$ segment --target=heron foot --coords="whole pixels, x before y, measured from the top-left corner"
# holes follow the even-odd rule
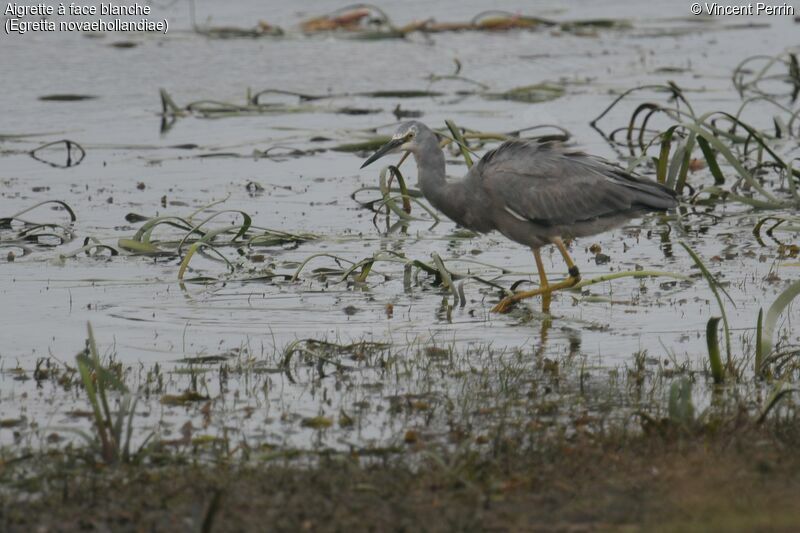
[[[543,287],[535,290],[518,292],[510,296],[505,297],[492,308],[490,312],[499,313],[506,313],[510,311],[516,303],[524,299],[530,298],[541,295],[548,300],[552,292],[563,289],[572,287],[579,283],[581,279],[580,274],[577,267],[570,267],[569,276],[561,282]],[[549,300],[546,305],[549,309]]]

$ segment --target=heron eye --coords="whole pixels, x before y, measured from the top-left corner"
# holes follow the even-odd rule
[[[414,137],[414,133],[412,132],[410,132],[406,134],[405,138],[406,140],[410,140]]]

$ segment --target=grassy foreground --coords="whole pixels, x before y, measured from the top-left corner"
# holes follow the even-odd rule
[[[68,453],[20,459],[16,464],[0,464],[7,485],[0,498],[0,528],[4,531],[94,530],[111,531],[222,531],[265,530],[360,531],[551,530],[772,531],[788,531],[800,528],[800,507],[796,506],[800,479],[800,457],[795,453],[800,436],[796,422],[768,422],[760,426],[744,417],[722,426],[679,430],[668,423],[636,435],[592,435],[579,433],[538,443],[541,448],[533,450],[510,438],[495,445],[491,452],[414,450],[380,459],[324,454],[311,461],[290,460],[256,463],[195,462],[187,455],[174,455],[146,465],[92,466]],[[8,477],[26,461],[24,486],[15,483]]]
[[[39,365],[35,380],[40,391],[65,391],[92,408],[76,411],[93,422],[60,428],[8,419],[0,425],[18,435],[15,445],[0,448],[0,531],[568,531],[583,530],[712,531],[795,531],[800,529],[800,506],[796,505],[800,479],[800,416],[791,368],[778,384],[747,375],[727,384],[715,384],[712,372],[635,353],[633,365],[606,371],[569,352],[556,361],[518,351],[496,353],[485,347],[459,351],[428,346],[394,355],[379,343],[346,345],[304,340],[264,361],[240,352],[213,371],[149,371],[135,374],[111,356],[101,357],[90,326],[86,350],[76,355],[76,368]],[[261,415],[249,426],[237,426],[236,413],[256,413],[254,390],[265,390],[277,374],[255,370],[276,367],[293,382],[329,383],[357,391],[337,406],[338,418],[321,392],[315,396],[324,415],[303,418],[286,409],[277,423],[280,435],[305,430],[312,436],[297,448],[256,436],[270,421]],[[383,439],[370,438],[369,424],[383,416],[389,431]],[[319,360],[339,363],[340,371],[324,375],[319,369]],[[159,430],[141,422],[147,412],[160,412]],[[215,398],[203,393],[212,382],[224,383]],[[179,433],[162,429],[184,423]],[[357,363],[367,380],[357,381]],[[55,394],[54,405],[66,397]],[[471,365],[479,356],[482,368]]]

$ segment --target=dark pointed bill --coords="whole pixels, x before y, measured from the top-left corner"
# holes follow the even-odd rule
[[[391,152],[405,142],[405,139],[401,138],[397,139],[393,139],[384,145],[365,161],[360,168],[364,168],[378,159]]]

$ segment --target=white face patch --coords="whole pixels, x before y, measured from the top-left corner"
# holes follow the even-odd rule
[[[395,140],[400,139],[405,139],[411,133],[414,137],[418,133],[416,126],[412,125],[407,129],[403,131],[395,133],[391,138]]]

